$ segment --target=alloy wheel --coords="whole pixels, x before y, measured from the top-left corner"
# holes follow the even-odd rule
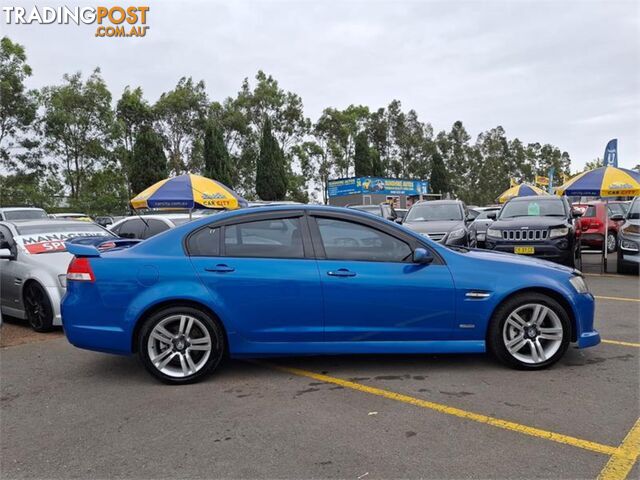
[[[538,303],[530,303],[520,306],[511,312],[504,323],[502,335],[504,344],[509,354],[521,362],[532,365],[541,364],[553,357],[560,349],[564,335],[564,330],[559,317],[552,309],[545,305]]]
[[[26,311],[30,326],[36,330],[43,329],[47,324],[49,313],[49,308],[45,298],[43,290],[34,284],[31,284],[26,288],[24,296]]]
[[[615,251],[616,249],[616,236],[612,234],[608,234],[607,239],[607,248],[610,253]]]
[[[174,378],[184,378],[193,375],[201,370],[206,364],[212,353],[214,343],[208,330],[202,321],[193,316],[176,314],[163,319],[154,326],[148,338],[147,345],[148,358],[156,369],[167,376]]]

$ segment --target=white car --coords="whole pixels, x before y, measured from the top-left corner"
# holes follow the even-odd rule
[[[105,241],[116,237],[111,232],[93,223],[69,220],[54,220],[46,218],[37,220],[0,221],[0,301],[0,310],[3,315],[26,319],[34,330],[41,332],[49,331],[54,326],[61,325],[60,302],[66,290],[66,271],[73,256],[66,251],[65,241],[77,237],[105,237]]]
[[[30,207],[4,207],[0,209],[0,221],[9,220],[34,219],[43,219],[49,217],[46,211],[40,208]]]
[[[154,214],[138,216],[130,216],[116,222],[108,227],[110,231],[123,238],[136,239],[146,239],[177,226],[188,222],[197,218],[201,218],[204,215],[198,212],[190,216],[188,213],[163,214]]]

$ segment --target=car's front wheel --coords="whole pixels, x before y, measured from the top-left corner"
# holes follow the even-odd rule
[[[608,232],[606,241],[608,253],[612,253],[616,251],[617,247],[617,238],[615,233],[610,231],[611,232]]]
[[[546,368],[557,362],[567,350],[571,336],[570,323],[567,313],[561,305],[551,297],[537,293],[526,293],[512,297],[505,302],[494,312],[488,334],[488,346],[490,350],[499,360],[508,365],[516,368],[530,370]]]
[[[192,383],[199,380],[218,366],[224,354],[225,348],[225,338],[220,323],[209,314],[195,308],[184,306],[178,306],[161,310],[150,316],[143,325],[139,336],[138,351],[145,368],[153,375],[165,383],[174,384]]]

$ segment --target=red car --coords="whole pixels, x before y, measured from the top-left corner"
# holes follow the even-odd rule
[[[605,237],[605,222],[606,220],[605,209],[607,205],[604,201],[595,201],[577,204],[573,204],[573,208],[584,213],[579,219],[579,224],[581,232],[581,241],[582,245],[598,249],[602,248],[603,240]],[[617,235],[619,227],[624,221],[624,216],[625,212],[623,202],[608,202],[608,223],[606,229],[607,249],[609,253],[615,252],[617,244]]]

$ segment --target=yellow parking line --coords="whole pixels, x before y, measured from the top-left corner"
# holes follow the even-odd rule
[[[621,297],[600,296],[598,296],[594,295],[594,298],[602,300],[624,301],[631,302],[640,302],[640,299],[635,298]]]
[[[598,480],[624,480],[632,469],[640,454],[640,419],[638,419],[616,451],[611,457],[599,476]]]
[[[602,343],[606,343],[611,344],[623,346],[633,347],[640,348],[640,343],[629,342],[621,341],[610,340],[602,339]]]
[[[296,368],[280,366],[273,364],[267,364],[278,370],[299,376],[306,377],[319,381],[332,384],[416,406],[449,415],[481,423],[535,437],[607,455],[613,455],[619,452],[618,448],[569,436],[492,417],[433,402],[428,401],[406,395],[353,382],[346,380]]]

